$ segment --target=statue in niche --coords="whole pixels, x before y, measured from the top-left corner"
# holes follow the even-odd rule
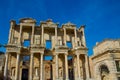
[[[107,66],[106,65],[102,65],[100,68],[101,72],[101,80],[109,80],[109,70]]]
[[[83,69],[81,65],[80,67],[80,73],[82,77],[83,75]]]
[[[102,78],[102,80],[109,80],[108,75],[103,75]]]
[[[62,77],[63,73],[61,66],[59,69],[59,77]]]

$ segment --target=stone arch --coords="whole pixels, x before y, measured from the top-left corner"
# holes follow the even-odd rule
[[[105,75],[102,76],[101,72],[102,74],[101,69],[101,68],[105,67],[108,71],[108,72],[107,76],[109,76],[110,70],[107,63],[105,61],[103,62],[97,63],[95,67],[95,76],[97,80],[106,80],[101,78],[104,77],[106,77]],[[107,80],[109,80],[108,78]]]
[[[106,61],[98,63],[97,63],[95,68],[96,70],[96,78],[99,80],[109,80],[110,69],[109,68],[107,63],[106,62]]]
[[[101,79],[102,80],[109,80],[109,72],[110,72],[107,66],[108,65],[101,65],[99,68]]]

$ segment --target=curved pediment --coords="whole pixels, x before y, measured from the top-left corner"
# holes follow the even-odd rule
[[[36,23],[36,20],[35,20],[31,18],[22,18],[21,20],[20,18],[20,23]]]

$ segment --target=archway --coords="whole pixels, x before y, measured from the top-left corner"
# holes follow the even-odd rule
[[[101,80],[109,80],[109,70],[107,66],[106,65],[102,65],[101,64],[100,69]]]

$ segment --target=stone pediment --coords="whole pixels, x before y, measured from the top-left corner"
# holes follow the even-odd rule
[[[36,20],[35,20],[31,18],[22,18],[21,20],[20,18],[20,23],[36,23]]]
[[[41,24],[44,24],[44,27],[54,27],[58,25],[58,23],[55,23],[51,20],[53,19],[49,19],[45,21],[41,21]]]
[[[70,22],[67,23],[62,25],[63,28],[63,26],[67,28],[68,26],[68,28],[71,27],[75,27],[76,25]]]

